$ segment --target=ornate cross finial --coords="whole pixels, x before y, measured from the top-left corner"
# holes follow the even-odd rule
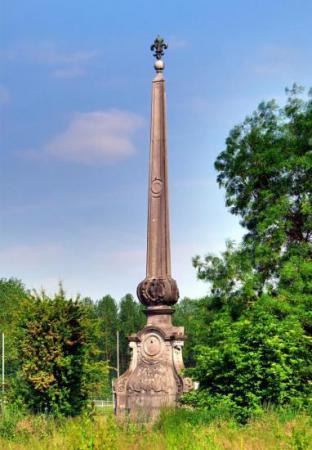
[[[165,51],[168,47],[163,38],[162,38],[158,35],[151,46],[151,51],[155,51],[154,56],[155,56],[157,60],[161,60],[161,58],[164,54],[164,49]]]

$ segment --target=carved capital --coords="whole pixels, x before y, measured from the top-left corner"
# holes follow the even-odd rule
[[[171,278],[146,278],[138,285],[137,290],[137,295],[141,303],[146,306],[167,305],[172,305],[177,302],[179,297],[179,293],[177,285],[175,280]]]

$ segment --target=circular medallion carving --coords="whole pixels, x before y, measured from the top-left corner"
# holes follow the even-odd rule
[[[141,356],[142,360],[149,364],[158,364],[161,357],[165,349],[164,342],[162,338],[158,333],[154,332],[149,332],[143,336],[142,339]]]
[[[143,346],[145,353],[149,356],[155,356],[160,353],[161,349],[161,343],[160,339],[157,335],[153,334],[147,336],[144,342]]]
[[[154,195],[154,196],[159,197],[161,193],[163,187],[163,183],[161,179],[157,178],[156,178],[152,181],[151,190]]]

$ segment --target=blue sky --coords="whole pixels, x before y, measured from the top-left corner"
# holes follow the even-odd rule
[[[284,102],[284,88],[296,82],[310,88],[312,69],[312,2],[308,0],[216,1],[132,1],[30,0],[26,2],[3,0],[0,21],[0,103],[1,125],[0,176],[0,277],[20,277],[28,287],[44,287],[51,293],[57,289],[58,281],[62,280],[69,294],[79,293],[97,299],[108,293],[118,299],[128,292],[135,294],[137,284],[145,277],[147,182],[151,81],[154,75],[153,60],[149,47],[158,32],[168,41],[165,76],[167,82],[172,259],[173,276],[177,279],[181,295],[194,297],[206,294],[207,286],[197,279],[190,260],[195,254],[220,253],[227,238],[239,240],[242,232],[237,218],[231,216],[224,206],[224,192],[217,187],[213,162],[223,147],[229,130],[255,109],[260,101],[273,98]]]

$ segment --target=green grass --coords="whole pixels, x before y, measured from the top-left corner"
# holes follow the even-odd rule
[[[43,416],[23,415],[19,410],[8,409],[4,415],[0,417],[0,450],[15,450],[19,449],[28,450],[107,450],[111,449],[134,450],[217,450],[221,449],[236,450],[285,450],[289,449],[304,450],[312,449],[312,418],[302,413],[286,410],[278,412],[268,411],[243,426],[238,424],[234,419],[216,414],[211,411],[204,411],[181,409],[173,411],[163,411],[157,421],[153,424],[143,424],[125,419],[121,420],[114,417],[112,413],[93,415],[87,414],[74,418],[55,419]]]

